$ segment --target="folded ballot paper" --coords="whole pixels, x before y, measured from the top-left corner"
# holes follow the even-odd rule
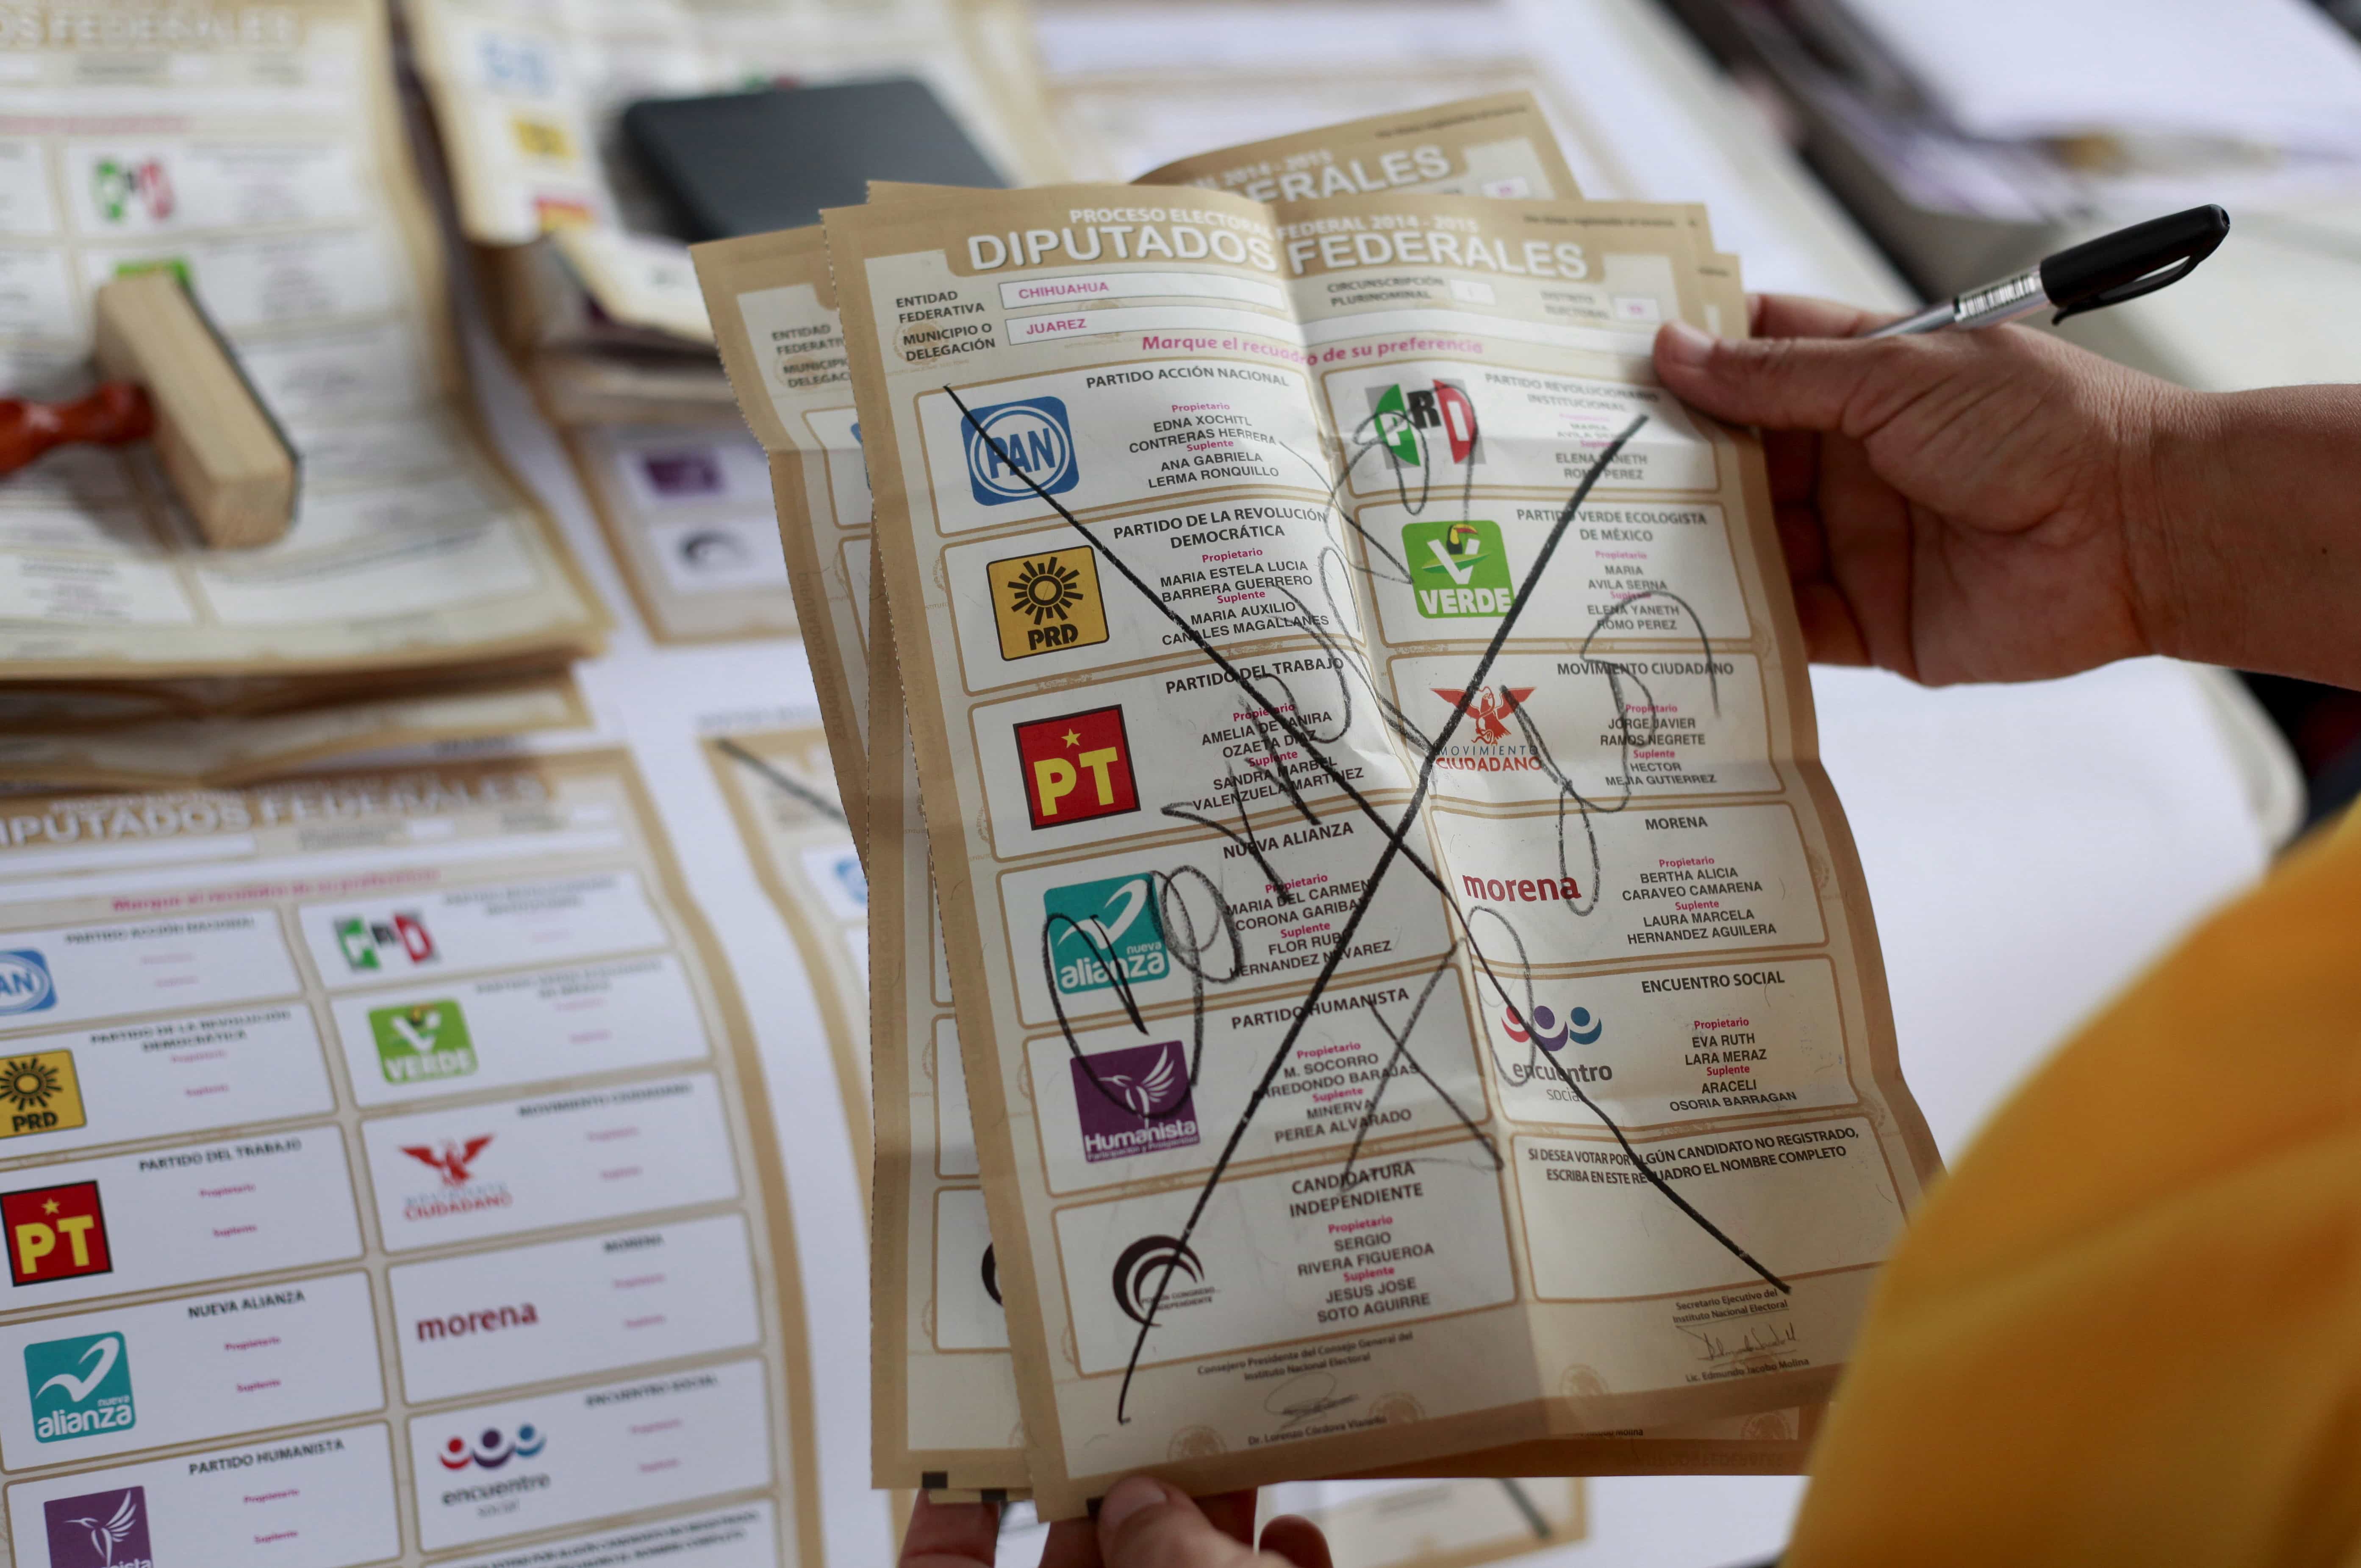
[[[1120,1474],[1150,1468],[1195,1491],[1353,1473],[1519,1474],[1793,1467],[1883,1256],[1937,1159],[1898,1072],[1864,886],[1824,772],[1757,447],[1653,385],[1648,336],[1673,317],[1736,329],[1743,302],[1696,208],[1578,202],[1531,104],[1510,98],[1311,134],[1157,171],[1170,184],[976,192],[889,188],[828,220],[823,246],[773,236],[769,274],[727,245],[698,257],[740,399],[783,475],[844,477],[777,488],[791,572],[834,594],[863,654],[878,1145],[878,1475],[949,1490],[1029,1488],[1045,1517],[1078,1514]],[[855,445],[820,435],[825,401]]]

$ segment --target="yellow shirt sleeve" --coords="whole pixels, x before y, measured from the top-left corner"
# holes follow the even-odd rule
[[[1814,1475],[1784,1568],[2284,1565],[2361,1563],[2361,830],[2346,829],[2295,856],[2259,889],[2211,920],[2083,1032],[2010,1102],[1924,1205],[1886,1271],[1813,1459]]]

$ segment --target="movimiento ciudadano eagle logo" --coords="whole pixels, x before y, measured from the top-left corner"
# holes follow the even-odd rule
[[[972,495],[978,505],[995,506],[1036,498],[1037,492],[1056,495],[1073,488],[1079,478],[1078,460],[1067,409],[1060,398],[1046,396],[974,409],[961,422]]]

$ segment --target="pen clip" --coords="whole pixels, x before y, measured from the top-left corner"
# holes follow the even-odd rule
[[[2082,300],[2058,311],[2052,318],[2053,326],[2077,314],[2122,303],[2165,288],[2191,272],[2212,251],[2210,247],[2204,254],[2184,257],[2168,266]]]

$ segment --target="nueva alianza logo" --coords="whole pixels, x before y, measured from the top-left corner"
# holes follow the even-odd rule
[[[23,1354],[35,1436],[43,1444],[105,1432],[128,1431],[136,1425],[136,1412],[126,1344],[121,1333],[106,1332],[27,1344]]]

